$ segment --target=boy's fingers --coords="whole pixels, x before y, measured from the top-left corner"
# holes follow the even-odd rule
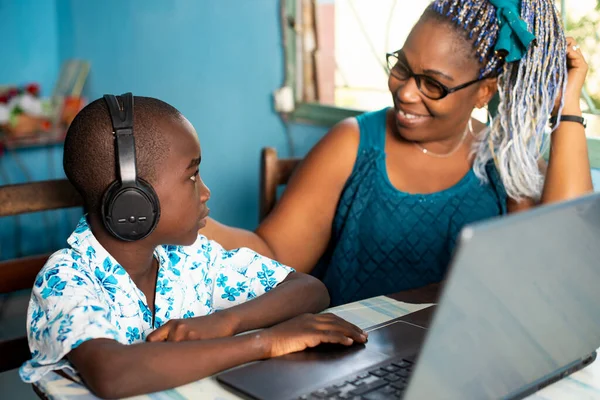
[[[168,341],[177,342],[186,340],[187,336],[186,332],[185,330],[180,328],[181,329],[170,329],[167,336],[166,340]]]
[[[322,331],[321,340],[322,343],[342,344],[348,346],[353,344],[354,340],[340,332],[332,330],[326,331]]]
[[[344,324],[338,324],[334,329],[341,333],[345,336],[351,338],[354,342],[362,343],[366,342],[367,338],[367,334],[362,332],[363,331],[353,325],[349,324],[348,325]]]
[[[329,318],[328,322],[322,322],[318,325],[317,325],[319,329],[324,330],[334,330],[342,333],[346,336],[351,337],[355,341],[362,343],[364,343],[369,335],[361,329],[355,325],[339,317]]]
[[[316,316],[317,320],[321,321],[322,322],[340,322],[345,323],[349,325],[354,326],[358,328],[357,326],[351,323],[335,314],[331,313],[324,313],[326,314],[321,314]]]
[[[167,340],[167,338],[169,334],[169,330],[167,326],[163,324],[163,326],[157,329],[149,334],[146,339],[147,342],[158,342]]]

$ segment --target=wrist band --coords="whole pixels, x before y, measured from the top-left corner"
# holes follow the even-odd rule
[[[569,115],[561,115],[560,120],[561,122],[565,121],[570,122],[576,122],[582,124],[585,129],[587,125],[587,124],[586,120],[582,117],[581,116]],[[552,116],[550,119],[550,123],[553,128],[556,124],[557,120],[557,116]]]

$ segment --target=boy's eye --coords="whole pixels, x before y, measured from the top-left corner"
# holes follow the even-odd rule
[[[197,177],[199,174],[199,170],[198,168],[195,172],[190,178],[193,182],[196,182],[197,181]]]

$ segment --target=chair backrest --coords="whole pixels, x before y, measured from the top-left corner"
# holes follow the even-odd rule
[[[271,211],[275,205],[277,200],[277,188],[281,185],[285,185],[300,162],[301,158],[278,158],[277,152],[274,148],[268,147],[264,147],[261,153],[260,176],[259,211],[259,220],[262,221]]]
[[[53,180],[30,183],[0,186],[0,217],[16,215],[33,212],[83,206],[83,201],[73,186],[66,180]],[[6,294],[26,289],[31,289],[38,273],[50,255],[45,254],[9,260],[0,262],[0,294]],[[17,368],[31,356],[25,336],[13,339],[0,341],[0,373],[6,371]]]

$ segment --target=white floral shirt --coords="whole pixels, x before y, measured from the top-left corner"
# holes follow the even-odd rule
[[[20,368],[21,378],[26,382],[35,382],[49,371],[67,367],[72,368],[64,356],[85,341],[98,338],[109,338],[124,344],[143,342],[148,334],[169,320],[202,316],[245,302],[270,290],[279,284],[293,269],[262,256],[246,248],[226,251],[217,243],[200,235],[192,246],[159,246],[154,252],[159,264],[156,289],[154,319],[144,293],[137,287],[128,274],[100,244],[93,235],[84,216],[68,240],[70,247],[54,253],[37,276],[29,304],[27,322],[28,342],[33,357]]]

